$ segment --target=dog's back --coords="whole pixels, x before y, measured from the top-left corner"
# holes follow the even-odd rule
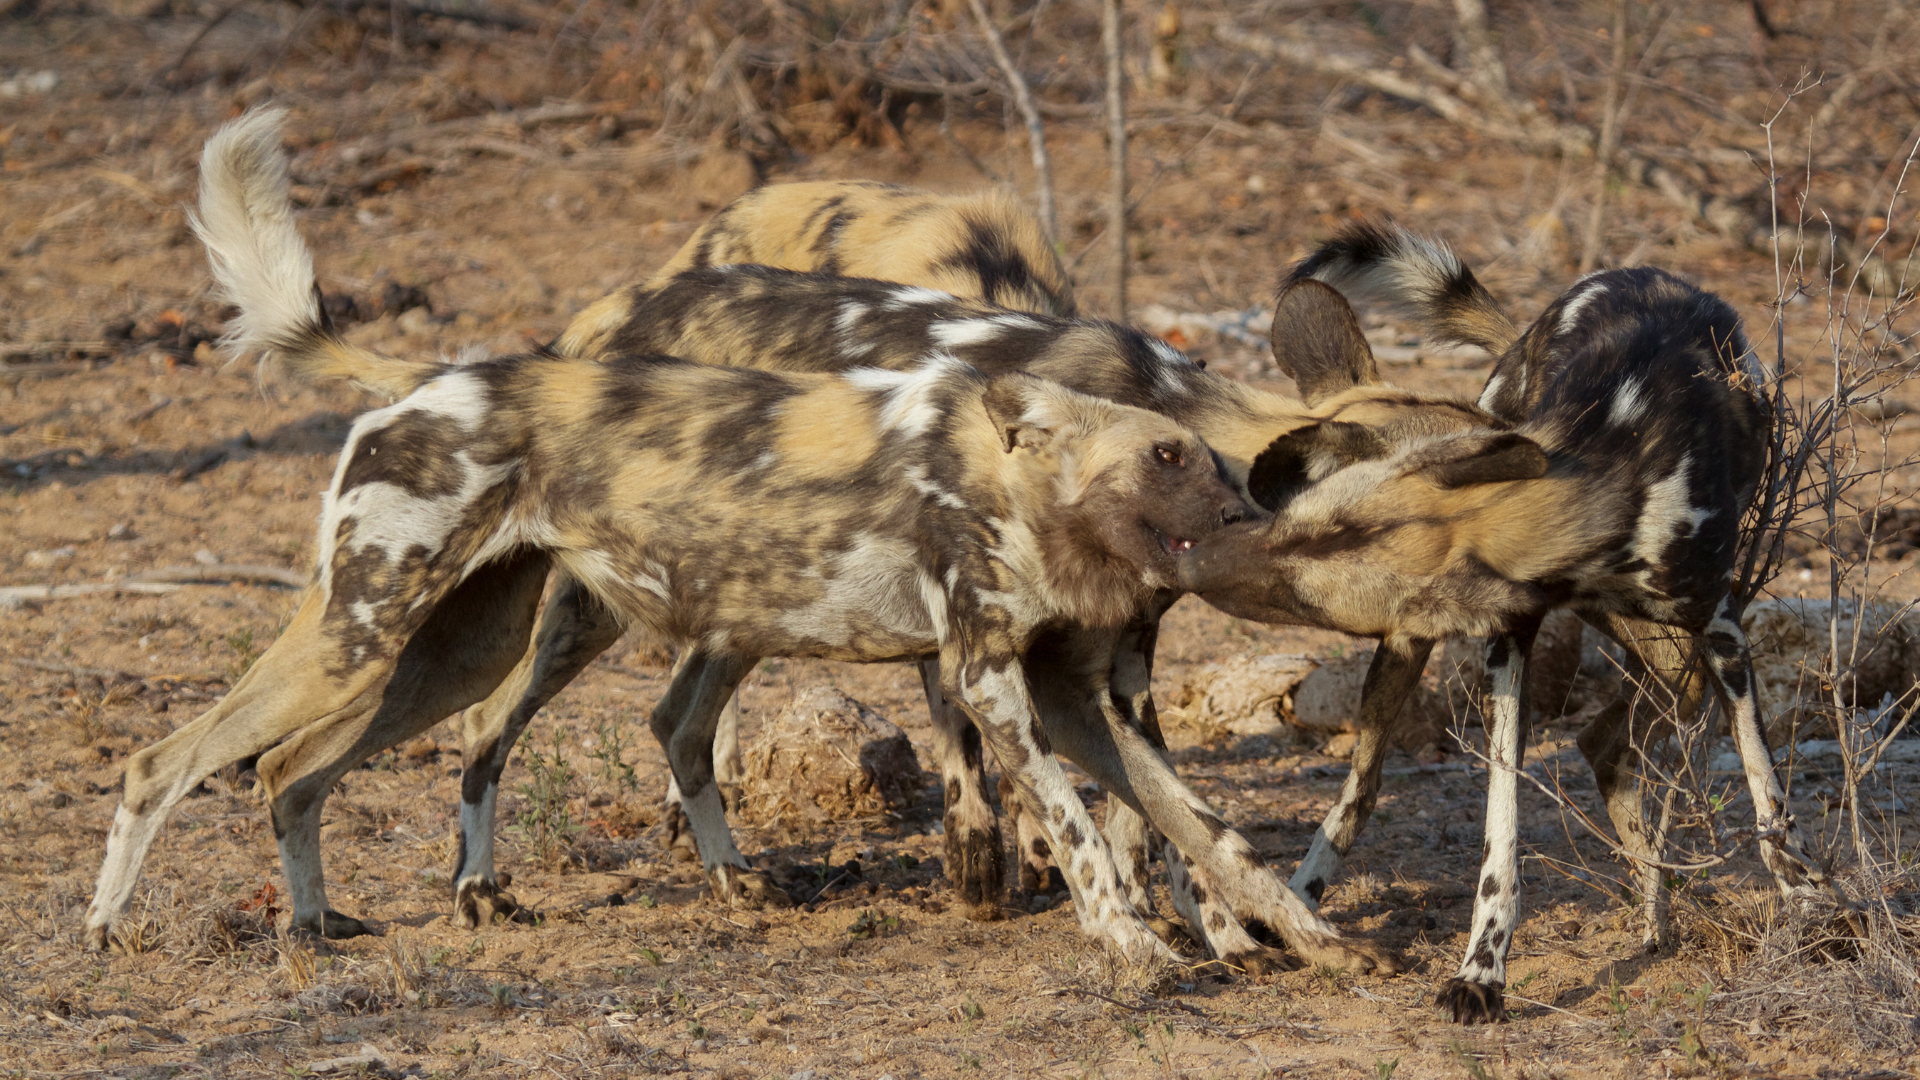
[[[1072,288],[1040,224],[1010,196],[996,189],[962,195],[948,195],[869,181],[821,181],[766,186],[742,196],[710,218],[656,275],[655,282],[687,270],[746,263],[853,277],[868,277],[924,286],[1008,308],[1071,317],[1076,311]]]
[[[1386,224],[1363,224],[1344,230],[1296,267],[1289,280],[1313,278],[1358,296],[1381,300],[1416,320],[1433,338],[1477,344],[1496,354],[1496,364],[1478,404],[1545,448],[1554,459],[1553,474],[1578,481],[1565,489],[1597,506],[1633,508],[1593,536],[1592,559],[1567,571],[1567,599],[1645,618],[1702,627],[1725,593],[1743,516],[1764,465],[1766,411],[1755,391],[1760,378],[1736,313],[1725,301],[1657,268],[1600,271],[1577,282],[1521,333],[1464,265],[1443,245]]]
[[[1739,540],[1740,523],[1764,468],[1766,412],[1754,390],[1759,377],[1737,315],[1726,302],[1659,269],[1633,268],[1589,274],[1559,298],[1499,358],[1481,401],[1491,413],[1512,419],[1550,451],[1597,475],[1593,482],[1627,492],[1638,509],[1629,535],[1618,537],[1612,564],[1587,587],[1600,590],[1588,598],[1627,614],[1687,625],[1703,626],[1724,594]]]

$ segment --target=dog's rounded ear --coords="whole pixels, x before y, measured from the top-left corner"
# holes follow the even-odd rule
[[[1278,437],[1254,460],[1247,479],[1248,493],[1258,505],[1269,511],[1278,511],[1313,483],[1348,465],[1387,456],[1390,447],[1370,428],[1346,422],[1328,421],[1303,426]]]
[[[1277,297],[1270,339],[1276,363],[1297,382],[1304,401],[1310,406],[1350,388],[1380,383],[1374,356],[1351,306],[1340,292],[1322,282],[1308,278],[1286,282]]]
[[[1010,453],[1019,448],[1038,450],[1051,443],[1057,422],[1048,406],[1048,389],[1052,385],[1032,376],[1021,374],[1010,374],[991,379],[983,392],[982,403],[999,439],[1002,451]]]
[[[1458,488],[1480,484],[1537,479],[1546,473],[1549,463],[1546,452],[1534,441],[1513,432],[1471,432],[1437,441],[1430,447],[1411,455],[1408,464],[1444,488]]]

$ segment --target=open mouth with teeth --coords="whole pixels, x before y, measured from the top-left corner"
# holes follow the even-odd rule
[[[1160,545],[1168,554],[1177,555],[1191,549],[1194,543],[1192,540],[1169,536],[1154,529],[1154,534]]]

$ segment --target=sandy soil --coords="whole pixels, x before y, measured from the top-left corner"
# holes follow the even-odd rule
[[[120,954],[83,955],[76,936],[127,754],[175,729],[221,695],[292,615],[294,589],[235,581],[150,595],[109,592],[0,610],[0,1048],[0,1066],[16,1075],[245,1076],[262,1074],[850,1076],[1909,1076],[1899,1050],[1847,1036],[1820,1016],[1821,1001],[1761,1016],[1743,1003],[1737,934],[1777,922],[1758,863],[1745,856],[1685,883],[1678,956],[1642,957],[1606,848],[1535,791],[1522,792],[1528,897],[1511,964],[1512,1021],[1461,1030],[1429,1006],[1465,945],[1485,774],[1461,754],[1395,755],[1378,811],[1326,908],[1341,928],[1402,950],[1412,970],[1392,979],[1303,970],[1258,980],[1183,977],[1162,996],[1140,995],[1078,934],[1069,901],[1019,897],[1005,921],[973,924],[944,903],[937,789],[897,818],[740,828],[741,843],[812,909],[744,914],[714,905],[696,871],[665,860],[656,823],[665,763],[640,722],[665,685],[643,649],[618,647],[545,710],[527,745],[566,758],[573,834],[559,857],[540,861],[517,819],[528,809],[524,755],[508,771],[501,860],[536,919],[461,933],[446,918],[460,747],[450,724],[351,773],[327,804],[328,878],[336,906],[372,921],[381,935],[333,944],[295,941],[273,927],[278,859],[249,775],[220,775],[180,806],[149,861]],[[307,232],[325,286],[372,310],[389,285],[423,288],[432,308],[367,320],[352,333],[392,351],[515,347],[552,336],[575,310],[662,262],[725,192],[727,159],[644,169],[647,131],[606,135],[587,121],[512,135],[529,154],[478,153],[366,186],[332,185],[339,142],[447,111],[450,89],[477,78],[452,49],[406,65],[326,64],[298,52],[257,80],[138,92],[206,20],[156,12],[153,18],[54,13],[3,24],[0,74],[57,69],[54,90],[7,101],[0,117],[0,342],[0,584],[79,583],[207,562],[307,568],[319,495],[350,417],[374,403],[353,389],[297,387],[221,363],[203,343],[220,321],[184,217],[200,143],[220,121],[267,95],[289,104]],[[1438,157],[1392,148],[1411,120],[1365,110],[1352,119],[1391,167],[1308,133],[1294,146],[1147,124],[1135,150],[1142,191],[1134,300],[1189,312],[1258,304],[1282,265],[1351,213],[1384,209],[1452,237],[1517,311],[1530,314],[1569,280],[1565,237],[1539,224],[1556,197],[1543,165],[1489,147],[1444,144]],[[1171,730],[1181,773],[1286,875],[1333,797],[1346,767],[1303,738],[1229,738],[1209,743]],[[1663,217],[1660,204],[1629,191],[1623,218],[1660,241],[1639,256],[1696,276],[1764,327],[1775,281],[1765,260]],[[908,669],[769,660],[742,689],[747,739],[802,686],[831,682],[927,742],[917,680]],[[1206,662],[1241,652],[1337,653],[1353,645],[1333,635],[1250,626],[1187,600],[1167,620],[1155,685],[1164,697]],[[908,123],[905,149],[833,148],[773,166],[769,180],[867,176],[957,191],[984,181],[934,123]],[[1091,235],[1104,182],[1098,135],[1065,123],[1053,133],[1072,248]],[[1578,717],[1548,722],[1530,751],[1589,814],[1599,808],[1573,739]],[[1422,388],[1477,393],[1484,362],[1414,346],[1389,377]],[[955,137],[998,169],[1014,169],[1023,150],[997,127],[969,119]],[[1840,820],[1816,770],[1795,777],[1807,823],[1832,842]],[[1263,357],[1225,342],[1200,341],[1195,350],[1240,377],[1279,380]],[[1078,270],[1085,306],[1101,312],[1108,288],[1096,254]],[[1875,567],[1901,600],[1914,596],[1911,561]],[[1894,424],[1896,455],[1920,438],[1912,418]],[[213,35],[210,56],[242,51],[246,40]],[[1889,476],[1907,506],[1920,475]]]

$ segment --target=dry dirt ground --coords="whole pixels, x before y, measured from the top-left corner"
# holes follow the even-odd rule
[[[1686,883],[1678,956],[1644,958],[1618,896],[1618,863],[1536,792],[1524,791],[1527,906],[1512,958],[1512,1020],[1488,1029],[1451,1026],[1429,1004],[1465,944],[1485,773],[1462,754],[1395,755],[1377,813],[1325,908],[1342,929],[1401,949],[1411,971],[1393,978],[1304,970],[1256,980],[1182,978],[1162,996],[1141,996],[1080,937],[1068,901],[971,923],[944,903],[937,788],[905,814],[861,821],[741,827],[741,843],[812,909],[742,914],[714,905],[696,872],[664,858],[656,825],[665,764],[640,722],[664,687],[663,671],[632,644],[615,649],[545,710],[526,746],[565,765],[570,834],[545,860],[535,848],[525,751],[507,773],[502,861],[535,919],[463,933],[446,919],[460,748],[451,724],[350,774],[331,797],[324,834],[333,901],[381,934],[336,944],[293,941],[274,928],[277,854],[249,774],[217,776],[180,806],[148,862],[120,953],[84,955],[76,938],[126,755],[195,716],[271,642],[296,605],[291,587],[238,581],[28,603],[0,614],[0,1071],[26,1076],[372,1074],[577,1077],[663,1072],[745,1077],[1074,1076],[1913,1076],[1902,1050],[1836,1029],[1818,995],[1760,1012],[1741,1005],[1739,934],[1776,921],[1758,864],[1743,858]],[[374,314],[390,285],[423,289],[432,309],[371,318],[352,333],[394,351],[516,347],[552,336],[578,308],[663,261],[746,167],[723,151],[659,167],[644,130],[610,133],[588,121],[490,136],[446,163],[330,188],[328,147],[433,115],[496,76],[456,49],[402,63],[320,63],[297,50],[249,82],[167,79],[161,70],[208,20],[148,4],[157,14],[55,9],[0,19],[0,77],[55,70],[57,84],[0,100],[0,342],[0,584],[81,583],[208,561],[305,569],[319,494],[349,419],[374,402],[353,389],[295,387],[219,361],[200,343],[218,324],[202,256],[183,222],[200,142],[223,120],[266,96],[290,104],[307,233],[325,285]],[[1136,302],[1202,312],[1256,305],[1282,265],[1351,213],[1388,209],[1453,238],[1519,312],[1530,313],[1570,279],[1553,165],[1470,144],[1433,156],[1393,148],[1398,114],[1360,114],[1368,137],[1242,139],[1169,124],[1139,131]],[[1172,730],[1180,771],[1285,874],[1304,850],[1346,767],[1304,740],[1232,737],[1203,744]],[[958,191],[984,182],[958,148],[1014,172],[1023,149],[995,123],[956,121],[950,140],[929,120],[907,122],[905,148],[838,147],[772,165],[768,179],[871,177]],[[831,682],[927,741],[917,681],[907,669],[773,660],[743,686],[746,740],[802,686]],[[1773,269],[1627,195],[1623,219],[1659,242],[1633,254],[1693,275],[1766,326]],[[1245,652],[1339,653],[1350,641],[1241,623],[1187,600],[1167,620],[1155,685],[1165,695],[1202,663]],[[1084,239],[1104,181],[1098,135],[1064,123],[1053,132],[1067,225]],[[1536,731],[1533,752],[1590,813],[1598,809],[1567,718]],[[1399,382],[1472,394],[1486,376],[1480,359],[1435,353],[1388,369]],[[1806,822],[1832,842],[1831,793],[1816,769],[1794,778]],[[1234,374],[1290,388],[1253,352],[1208,340],[1195,347]],[[1107,284],[1096,254],[1078,270],[1087,307],[1103,311]],[[245,11],[203,46],[222,56],[247,49]],[[1894,494],[1911,506],[1915,476],[1898,474]]]

